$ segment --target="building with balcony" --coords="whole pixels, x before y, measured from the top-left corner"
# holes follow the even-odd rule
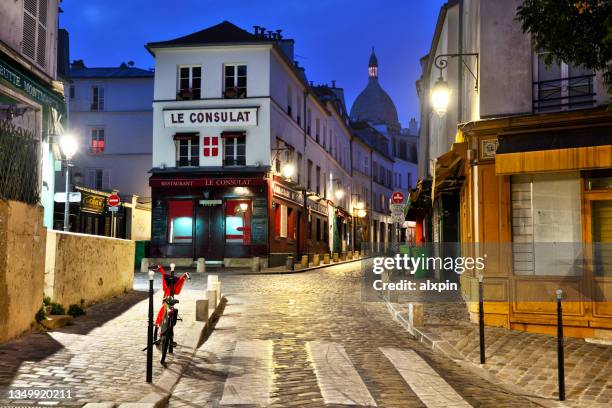
[[[151,257],[196,259],[205,258],[207,262],[222,262],[227,266],[244,265],[256,256],[269,265],[285,264],[286,257],[345,251],[352,247],[351,169],[350,148],[351,135],[344,109],[337,104],[338,87],[313,87],[307,82],[304,70],[293,59],[294,40],[283,37],[280,30],[268,31],[258,25],[252,34],[226,21],[217,25],[177,39],[146,44],[156,61],[153,110],[153,163],[150,180],[153,207]]]
[[[555,291],[560,288],[564,294],[566,335],[581,337],[609,337],[612,326],[609,255],[612,202],[612,115],[607,107],[611,101],[600,72],[593,72],[567,63],[545,66],[542,55],[535,52],[531,36],[523,32],[515,17],[520,1],[457,0],[448,2],[441,8],[429,54],[421,59],[422,75],[417,85],[421,106],[419,181],[410,198],[409,218],[418,223],[419,240],[443,244],[433,248],[449,256],[473,254],[488,256],[484,271],[485,324],[552,334],[556,321]],[[476,319],[478,292],[476,270],[462,274],[460,279],[472,318]],[[430,271],[442,278],[444,272]]]

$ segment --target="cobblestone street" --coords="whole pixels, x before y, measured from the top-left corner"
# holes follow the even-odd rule
[[[424,406],[435,407],[460,406],[519,407],[537,406],[527,399],[506,393],[494,384],[482,380],[444,357],[434,354],[409,336],[398,324],[392,321],[383,302],[361,302],[359,262],[299,274],[250,276],[230,275],[221,277],[224,295],[229,299],[225,311],[212,335],[197,352],[194,360],[175,389],[169,407],[243,406],[306,407],[341,406],[418,407]]]

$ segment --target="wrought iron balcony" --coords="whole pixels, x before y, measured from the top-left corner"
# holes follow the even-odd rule
[[[584,108],[593,106],[595,102],[594,80],[595,74],[583,75],[549,80],[537,81],[533,81],[533,111],[537,112],[556,111],[560,110]]]

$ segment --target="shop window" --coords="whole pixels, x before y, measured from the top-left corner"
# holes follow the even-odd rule
[[[202,70],[200,66],[178,66],[178,72],[177,95],[177,100],[192,100],[201,98],[201,90]]]
[[[97,153],[95,154],[103,153],[105,149],[105,132],[104,128],[92,128],[91,131],[91,138],[90,149],[91,153]]]
[[[612,200],[602,200],[600,201],[592,201],[591,208],[591,222],[593,246],[594,264],[594,271],[596,276],[601,276],[612,277]]]
[[[251,242],[251,228],[252,208],[250,199],[232,199],[226,201],[225,220],[225,243],[250,244]]]
[[[247,65],[229,64],[225,64],[224,69],[224,98],[247,98]]]
[[[512,187],[511,197],[512,209],[513,270],[515,275],[556,276],[574,276],[580,274],[582,262],[581,205],[580,178],[578,173],[565,173],[561,174],[544,174],[511,176]]]
[[[288,207],[282,204],[277,207],[277,210],[279,215],[278,219],[279,231],[279,236],[283,238],[287,238],[288,228],[287,229],[288,219]]]
[[[196,133],[187,133],[181,134],[179,133],[174,136],[176,148],[176,167],[195,167],[199,166],[199,135]]]
[[[316,240],[319,241],[322,239],[321,234],[321,221],[318,217],[316,220]]]
[[[328,222],[326,221],[325,220],[322,234],[321,241],[325,242],[326,243],[328,242],[329,232]]]
[[[246,163],[246,156],[245,139],[244,134],[234,133],[229,134],[223,134],[224,146],[224,166],[244,166]]]
[[[168,203],[168,218],[169,222],[168,235],[168,242],[171,244],[191,244],[193,237],[193,202],[189,200],[170,200]]]

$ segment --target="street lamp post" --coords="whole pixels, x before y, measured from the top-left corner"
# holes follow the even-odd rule
[[[69,231],[69,199],[70,177],[70,167],[74,166],[70,162],[70,161],[76,152],[78,147],[76,140],[71,134],[65,134],[61,136],[59,143],[61,151],[64,156],[66,165],[65,195],[65,203],[64,214],[63,227],[64,231]]]
[[[460,57],[463,64],[475,81],[475,91],[478,92],[479,57],[479,53],[457,53],[455,54],[442,54],[435,57],[434,62],[435,67],[439,69],[440,74],[431,91],[431,103],[435,112],[441,117],[446,113],[449,104],[451,91],[448,84],[444,79],[442,72],[447,67],[449,58],[453,58]],[[474,72],[465,62],[463,57],[474,57],[476,61],[476,67]]]

